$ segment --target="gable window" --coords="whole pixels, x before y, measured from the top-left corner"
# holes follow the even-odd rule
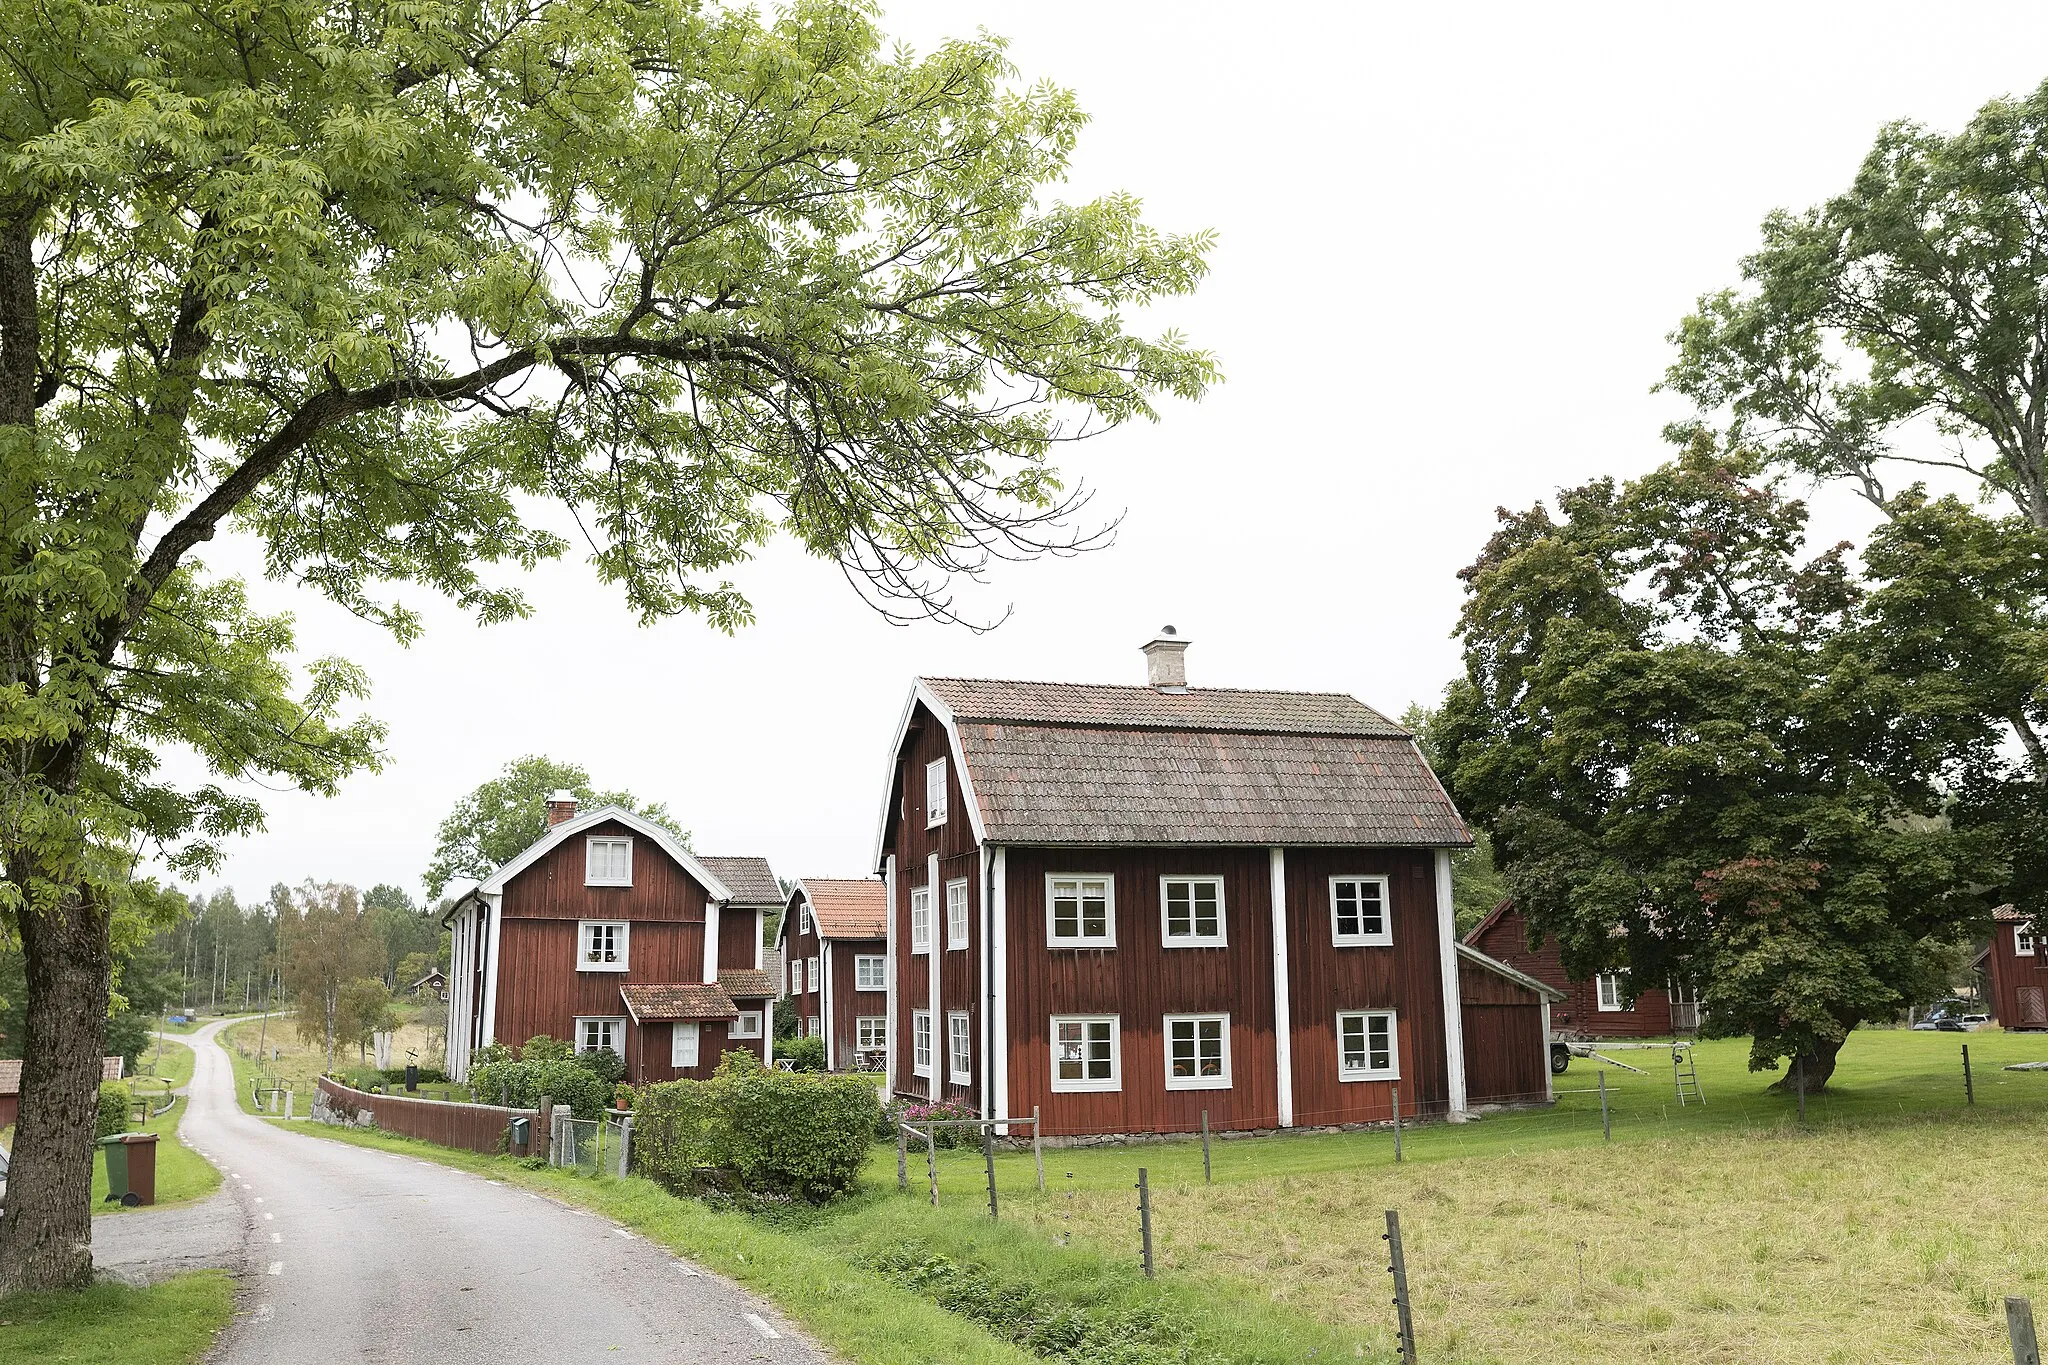
[[[881,955],[857,955],[855,959],[855,989],[861,991],[882,991],[886,989],[886,958]]]
[[[623,972],[628,970],[630,926],[626,922],[610,921],[581,921],[579,925],[578,970],[595,972],[606,971]]]
[[[1194,946],[1225,946],[1223,881],[1220,877],[1161,877],[1161,888],[1164,944],[1169,947]]]
[[[632,883],[631,862],[631,838],[621,836],[594,836],[586,839],[586,885],[631,887]]]
[[[952,1012],[947,1015],[949,1046],[949,1078],[953,1083],[969,1085],[972,1081],[972,1031],[970,1015],[965,1012]]]
[[[1399,1078],[1395,1016],[1394,1011],[1350,1011],[1337,1014],[1340,1081],[1391,1080]]]
[[[885,1016],[863,1016],[856,1018],[856,1045],[859,1050],[865,1052],[887,1051],[887,1020]]]
[[[1102,1016],[1052,1016],[1051,1021],[1051,1040],[1053,1071],[1051,1087],[1053,1091],[1115,1091],[1120,1089],[1120,1025],[1117,1015]]]
[[[963,879],[946,883],[947,945],[948,950],[963,949],[968,946],[968,882]]]
[[[947,759],[941,758],[928,763],[925,771],[927,828],[944,824],[948,817],[948,784]]]
[[[927,1078],[932,1075],[933,1055],[932,1019],[929,1010],[913,1010],[911,1018],[913,1053],[913,1074]]]
[[[800,904],[798,910],[798,934],[802,935],[811,933],[811,918],[807,904]]]
[[[609,1050],[623,1057],[623,1041],[625,1022],[624,1018],[588,1017],[576,1017],[575,1022],[575,1051],[580,1054]]]
[[[2031,924],[2014,926],[2014,950],[2016,956],[2035,956],[2037,949],[2036,937]]]
[[[1331,878],[1330,887],[1333,928],[1333,943],[1338,946],[1386,946],[1391,944],[1391,932],[1388,908],[1388,879],[1383,876],[1340,876]]]
[[[930,886],[912,888],[910,892],[910,927],[911,949],[912,954],[930,953],[932,937],[932,895]]]
[[[1614,971],[1596,975],[1597,1008],[1604,1012],[1617,1012],[1625,1010],[1627,1005],[1622,975]]]
[[[762,1036],[763,1022],[763,1014],[759,1011],[745,1011],[738,1014],[728,1028],[728,1037],[735,1039],[757,1039]]]
[[[1225,1089],[1230,1087],[1229,1015],[1225,1014],[1165,1016],[1166,1088],[1170,1090],[1203,1089]]]
[[[671,1065],[676,1068],[692,1068],[699,1064],[699,1024],[692,1022],[679,1022],[672,1025]]]
[[[1115,947],[1113,881],[1110,877],[1052,874],[1047,877],[1048,947]]]

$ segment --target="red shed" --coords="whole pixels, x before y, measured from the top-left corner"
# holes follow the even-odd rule
[[[2006,904],[1993,910],[1994,925],[1987,951],[1990,992],[1989,1005],[1992,1018],[2004,1028],[2015,1030],[2048,1030],[2048,945],[2043,944],[2030,917]]]
[[[1616,1039],[1668,1036],[1698,1031],[1700,1012],[1696,993],[1682,983],[1672,982],[1633,991],[1626,973],[1602,972],[1590,978],[1574,978],[1566,974],[1555,939],[1532,948],[1529,924],[1511,899],[1505,899],[1465,936],[1465,943],[1563,993],[1565,998],[1552,1006],[1551,1025],[1559,1034],[1583,1039]]]

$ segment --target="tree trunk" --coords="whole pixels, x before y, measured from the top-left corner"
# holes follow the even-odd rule
[[[103,908],[70,894],[49,914],[25,910],[19,918],[28,989],[19,1109],[0,1232],[0,1295],[18,1291],[84,1288],[92,1281],[90,1190],[104,1029],[109,1004],[111,961],[108,918]]]
[[[1788,1059],[1784,1075],[1768,1088],[1768,1092],[1796,1096],[1802,1084],[1809,1098],[1823,1093],[1836,1065],[1837,1058],[1843,1043],[1839,1041],[1820,1042],[1811,1050]]]

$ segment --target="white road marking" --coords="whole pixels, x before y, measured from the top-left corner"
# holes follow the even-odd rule
[[[264,1220],[270,1220],[274,1219],[274,1214],[268,1211],[263,1214]]]
[[[273,1231],[270,1235],[270,1237],[273,1243],[281,1243],[281,1234]]]
[[[267,1273],[271,1276],[280,1276],[283,1271],[284,1263],[280,1260],[270,1262],[268,1268]]]
[[[764,1338],[771,1340],[780,1339],[781,1334],[771,1326],[758,1314],[751,1312],[747,1312],[742,1315]]]

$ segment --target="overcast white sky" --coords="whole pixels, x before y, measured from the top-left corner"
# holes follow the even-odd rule
[[[1668,360],[1664,337],[1699,293],[1730,283],[1767,210],[1807,205],[1845,187],[1880,123],[1900,116],[1953,128],[1989,97],[2028,90],[2048,74],[2048,9],[2036,5],[1261,5],[1125,0],[930,0],[889,5],[890,29],[919,49],[979,27],[1008,37],[1023,76],[1068,85],[1092,115],[1067,197],[1129,188],[1162,230],[1217,229],[1213,274],[1199,294],[1156,316],[1218,352],[1228,380],[1207,399],[1069,450],[1067,467],[1098,489],[1098,509],[1128,513],[1115,547],[1076,560],[1007,567],[982,602],[1015,615],[985,637],[937,624],[894,629],[866,610],[833,570],[780,545],[740,573],[760,623],[732,639],[687,619],[641,630],[575,556],[532,577],[533,620],[480,630],[443,606],[410,651],[295,588],[258,584],[260,604],[297,613],[304,653],[352,656],[376,679],[371,711],[390,724],[389,765],[331,800],[272,794],[268,832],[233,844],[223,878],[246,898],[306,877],[418,887],[438,821],[461,794],[526,752],[582,762],[597,782],[667,802],[702,853],[765,854],[785,877],[866,872],[891,731],[911,678],[919,673],[1142,682],[1141,642],[1167,621],[1189,636],[1192,683],[1348,691],[1389,713],[1435,697],[1457,669],[1458,580],[1503,504],[1520,506],[1599,473],[1634,474],[1666,457],[1658,429],[1682,409],[1650,391]],[[1822,500],[1830,538],[1860,529],[1861,514],[1839,497]],[[224,542],[208,558],[227,569],[243,557]]]

